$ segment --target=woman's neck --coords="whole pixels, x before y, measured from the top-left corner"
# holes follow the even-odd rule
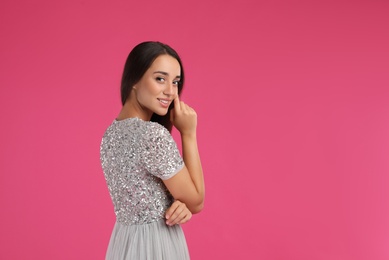
[[[151,112],[149,113],[136,102],[135,102],[129,98],[125,103],[122,108],[118,116],[117,115],[117,120],[123,120],[123,119],[136,117],[141,119],[145,121],[150,121],[152,114]]]

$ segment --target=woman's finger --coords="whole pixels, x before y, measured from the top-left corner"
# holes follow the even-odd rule
[[[187,222],[191,219],[192,215],[192,213],[188,210],[187,214],[184,216],[185,217],[181,219],[178,224],[183,224]]]
[[[174,110],[176,111],[180,111],[181,109],[181,103],[179,99],[179,98],[178,94],[177,96],[174,100]]]
[[[184,205],[179,205],[175,210],[173,213],[166,222],[169,225],[174,225],[178,223],[184,218],[186,214],[185,215],[185,210],[186,206]]]
[[[179,203],[175,203],[178,201],[175,201],[169,208],[166,212],[165,215],[165,217],[168,221],[174,213],[177,208],[179,205]]]
[[[188,105],[182,101],[181,102],[181,109],[183,112],[187,112],[192,110],[192,108]]]

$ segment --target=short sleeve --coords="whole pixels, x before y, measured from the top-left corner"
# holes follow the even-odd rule
[[[157,123],[151,123],[150,121],[150,126],[147,131],[146,135],[144,146],[144,165],[147,171],[153,175],[164,180],[168,179],[172,177],[177,173],[184,167],[184,163],[176,144],[173,138],[167,129],[161,125]]]

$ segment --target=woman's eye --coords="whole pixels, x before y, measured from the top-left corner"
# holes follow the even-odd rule
[[[179,81],[173,81],[173,85],[179,85]]]
[[[156,80],[160,82],[164,82],[165,80],[165,79],[161,77],[157,77]]]

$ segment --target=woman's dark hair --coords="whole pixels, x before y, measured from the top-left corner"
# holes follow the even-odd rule
[[[175,58],[179,63],[181,71],[180,72],[180,80],[178,86],[178,95],[180,95],[183,88],[184,80],[184,72],[181,60],[177,52],[167,45],[159,42],[155,42],[148,41],[139,44],[132,50],[128,56],[125,64],[122,78],[121,83],[121,97],[122,105],[124,105],[127,99],[130,95],[132,89],[135,84],[142,78],[145,73],[150,67],[156,58],[161,55],[166,54],[171,56]],[[166,127],[170,132],[172,129],[172,124],[170,121],[170,112],[173,107],[173,102],[169,108],[167,114],[164,116],[160,116],[154,113],[151,118],[151,121],[157,122]]]

